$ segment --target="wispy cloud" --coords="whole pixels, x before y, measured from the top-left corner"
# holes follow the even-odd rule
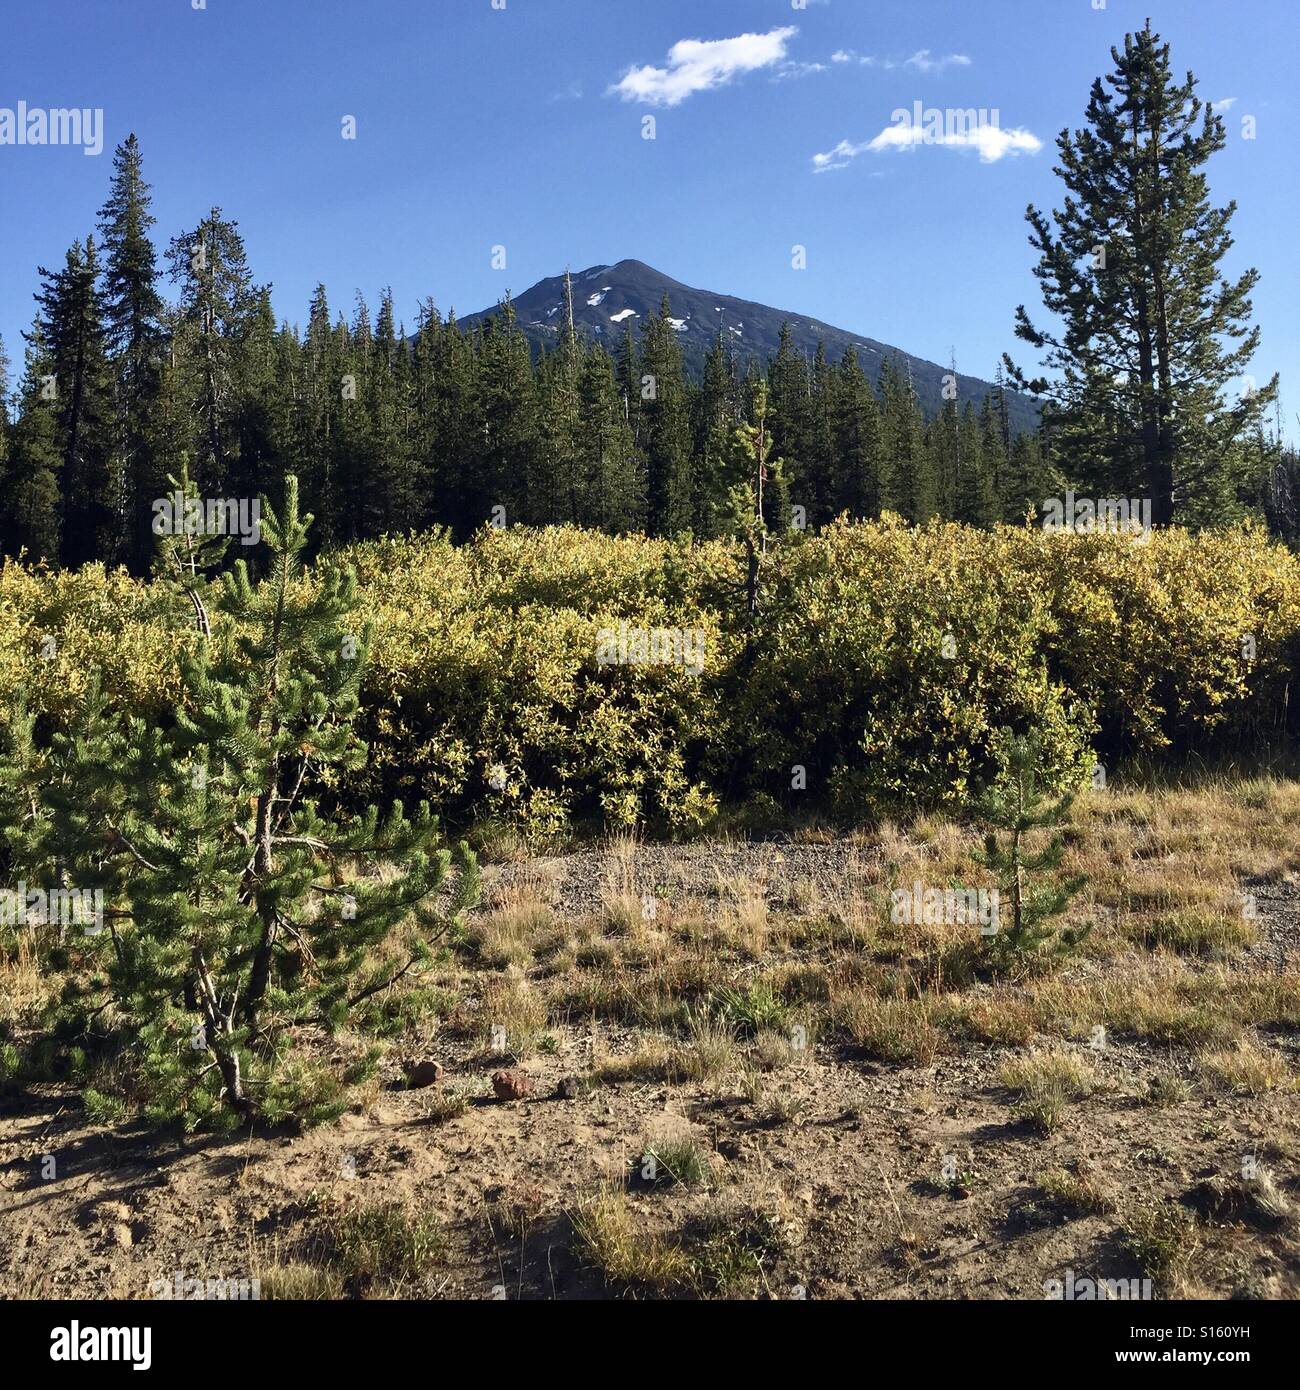
[[[1042,141],[1024,128],[1003,129],[995,124],[973,123],[962,128],[936,131],[925,124],[897,122],[888,126],[871,140],[860,142],[842,140],[829,151],[812,155],[813,172],[822,173],[842,169],[863,154],[915,148],[924,145],[976,150],[981,163],[994,163],[1009,155],[1036,154],[1042,147]]]
[[[550,103],[581,100],[583,96],[583,86],[580,80],[576,80],[552,93],[548,99]]]
[[[902,60],[859,53],[851,49],[841,49],[832,54],[831,61],[836,64],[851,64],[887,70],[892,70],[902,66],[924,73],[940,72],[950,67],[971,67],[972,59],[965,54],[952,54],[935,57],[929,49],[919,50],[910,57]]]
[[[800,78],[829,71],[828,65],[818,62],[807,62],[785,61],[777,67],[772,80],[779,81]]]
[[[832,54],[832,62],[836,64],[854,64],[864,66],[891,69],[897,66],[896,60],[861,54],[851,49],[841,49]]]
[[[828,152],[813,154],[812,161],[815,172],[821,173],[845,167],[855,158],[870,148],[870,141],[858,144],[843,139]]]
[[[1221,112],[1229,110],[1237,102],[1238,98],[1234,96],[1216,101],[1212,103],[1213,107],[1216,112]]]
[[[930,49],[922,49],[907,59],[905,65],[923,73],[938,72],[952,66],[966,67],[971,65],[971,58],[962,54],[952,54],[936,58],[932,57]]]
[[[633,66],[608,91],[626,100],[661,106],[676,106],[693,94],[728,84],[737,76],[753,71],[775,67],[786,62],[788,45],[798,31],[795,26],[786,26],[763,34],[747,33],[729,39],[713,40],[688,39],[677,42],[668,52],[666,66]]]

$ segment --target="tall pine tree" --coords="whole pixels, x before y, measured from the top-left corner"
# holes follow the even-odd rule
[[[112,376],[106,352],[104,324],[98,285],[99,265],[94,238],[70,248],[63,269],[54,273],[41,269],[42,287],[38,295],[41,343],[49,355],[48,393],[53,395],[56,441],[60,457],[59,487],[62,498],[61,558],[67,566],[77,566],[92,560],[117,558],[122,537],[120,478],[114,445]]]
[[[1172,74],[1169,48],[1148,24],[1111,52],[1115,70],[1092,85],[1084,129],[1057,137],[1066,204],[1049,218],[1031,205],[1027,213],[1045,307],[1063,324],[1057,334],[1035,328],[1022,305],[1017,312],[1016,335],[1042,351],[1054,381],[1039,379],[1031,387],[1049,393],[1072,477],[1087,487],[1150,499],[1154,524],[1226,519],[1236,514],[1239,494],[1250,487],[1234,445],[1251,431],[1277,395],[1276,376],[1260,390],[1231,391],[1258,346],[1259,330],[1248,326],[1257,271],[1250,269],[1229,283],[1219,267],[1232,242],[1229,226],[1236,204],[1217,209],[1210,203],[1205,165],[1227,143],[1224,122],[1196,96],[1196,78],[1189,72],[1181,83]]]
[[[920,524],[930,520],[937,512],[937,492],[932,455],[925,438],[925,423],[911,379],[910,368],[904,373],[893,358],[885,358],[881,370],[883,463],[882,478],[882,507],[900,513],[908,521]]]
[[[103,255],[103,316],[105,339],[114,369],[116,447],[122,480],[124,535],[120,558],[137,573],[145,573],[152,557],[151,504],[163,492],[164,474],[155,453],[157,407],[165,342],[162,322],[164,307],[157,288],[156,251],[148,233],[154,224],[149,185],[143,180],[138,140],[133,133],[115,152],[109,196],[98,216]]]
[[[836,370],[834,421],[837,461],[835,512],[846,512],[853,520],[877,516],[882,506],[882,435],[879,402],[854,348],[849,347]]]
[[[3,540],[5,554],[16,555],[25,552],[27,560],[57,563],[60,557],[62,508],[59,491],[60,457],[57,441],[53,365],[38,318],[26,338],[25,368],[18,395],[18,415],[12,429],[4,481]]]
[[[232,480],[238,480],[240,389],[244,350],[263,303],[261,289],[254,284],[237,224],[224,218],[220,208],[213,208],[193,232],[174,239],[167,252],[171,278],[181,288],[173,344],[173,363],[180,372],[194,422],[190,444],[196,480],[205,495],[239,495],[229,490]]]
[[[647,528],[652,535],[672,536],[689,530],[692,518],[691,439],[689,403],[681,349],[666,294],[657,315],[651,315],[645,327],[640,362],[640,391],[639,414],[641,441],[646,460]]]

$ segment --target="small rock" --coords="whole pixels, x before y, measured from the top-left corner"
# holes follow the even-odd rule
[[[118,1245],[124,1249],[130,1249],[134,1243],[134,1237],[131,1227],[124,1222],[118,1222],[112,1228],[112,1234]]]
[[[444,1073],[444,1067],[437,1060],[425,1059],[405,1065],[405,1073],[408,1086],[412,1089],[425,1088],[440,1085]]]
[[[571,1100],[579,1098],[582,1093],[582,1082],[578,1076],[570,1075],[562,1078],[559,1082],[556,1089],[556,1097],[563,1100]]]
[[[531,1094],[534,1088],[534,1081],[527,1073],[517,1070],[501,1070],[494,1073],[492,1077],[493,1089],[498,1099],[504,1101],[513,1101],[520,1100]]]

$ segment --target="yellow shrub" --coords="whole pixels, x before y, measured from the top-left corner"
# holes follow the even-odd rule
[[[376,633],[362,693],[362,730],[372,757],[347,798],[427,797],[454,815],[488,815],[556,835],[576,820],[687,832],[709,823],[722,799],[791,804],[801,796],[854,811],[958,807],[993,771],[993,737],[1001,726],[1040,728],[1058,783],[1077,781],[1094,756],[1261,738],[1281,727],[1300,631],[1300,569],[1294,556],[1252,526],[1195,535],[1174,529],[1142,539],[940,524],[914,529],[889,516],[874,524],[839,524],[774,548],[764,569],[759,619],[751,629],[741,596],[742,558],[736,547],[610,536],[571,528],[488,530],[458,549],[442,535],[365,542],[341,553],[358,570],[362,620]],[[149,718],[165,718],[177,693],[177,649],[194,640],[192,625],[149,586],[95,565],[70,574],[8,563],[0,573],[0,696],[8,709],[21,689],[46,725],[66,723],[97,672],[109,696]],[[620,626],[690,634],[692,661],[602,662],[599,636]],[[792,791],[802,766],[807,791]]]

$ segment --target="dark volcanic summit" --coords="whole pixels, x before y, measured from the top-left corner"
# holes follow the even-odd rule
[[[867,374],[874,379],[886,354],[910,370],[925,415],[932,416],[942,405],[942,378],[949,369],[866,336],[838,328],[802,314],[688,286],[637,260],[624,260],[612,265],[597,266],[572,274],[575,323],[579,332],[615,350],[630,323],[634,332],[659,306],[666,293],[688,371],[698,379],[710,344],[721,329],[741,361],[754,358],[765,365],[777,352],[782,324],[789,322],[796,349],[811,358],[821,342],[831,361],[838,361],[847,349],[854,346]],[[554,345],[564,321],[564,276],[546,278],[513,299],[519,324],[535,348]],[[1007,391],[1008,411],[1013,431],[1034,429],[1038,421],[1038,407],[1031,398]],[[959,402],[971,401],[978,405],[994,387],[984,379],[958,374]],[[460,318],[463,327],[479,323],[498,311],[494,308]]]

